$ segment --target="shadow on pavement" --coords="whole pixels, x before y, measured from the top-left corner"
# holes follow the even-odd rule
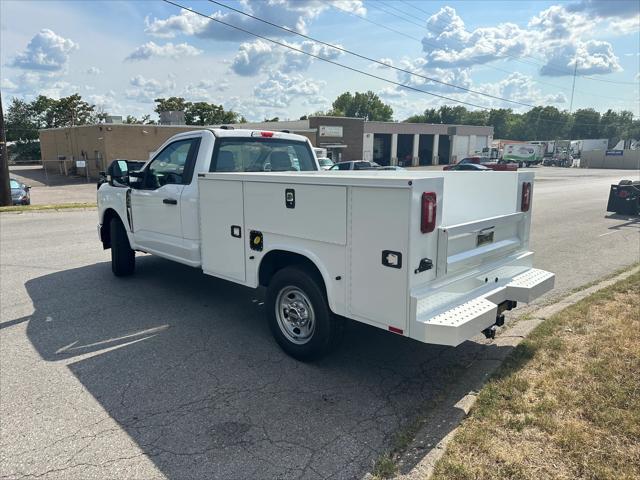
[[[377,456],[391,446],[395,432],[435,406],[439,397],[460,386],[456,379],[479,358],[501,357],[497,347],[468,342],[455,349],[426,345],[359,324],[350,324],[340,350],[319,362],[305,365],[282,354],[269,333],[258,292],[204,275],[197,270],[149,256],[140,256],[136,276],[122,280],[112,276],[107,262],[41,276],[25,283],[35,310],[27,326],[28,337],[45,361],[68,360],[68,367],[80,382],[168,478],[355,478],[370,470]],[[436,441],[451,430],[438,431]]]
[[[616,224],[608,227],[609,230],[618,230],[625,229],[640,230],[640,217],[636,216],[628,215],[614,214],[606,215],[605,218],[608,219],[620,220],[623,223]]]
[[[50,186],[62,186],[95,183],[93,180],[87,182],[86,177],[68,175],[70,176],[54,173],[50,170],[46,173],[41,165],[35,166],[10,166],[10,176],[17,178],[21,181],[33,187]]]

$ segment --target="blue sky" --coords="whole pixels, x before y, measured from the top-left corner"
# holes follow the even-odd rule
[[[569,109],[576,60],[577,72],[573,108],[628,109],[639,115],[640,12],[637,0],[510,1],[330,0],[223,0],[225,4],[406,71],[400,72],[281,31],[204,0],[173,0],[183,6],[312,53],[389,80],[452,99],[446,100],[361,75],[210,22],[207,18],[157,0],[131,1],[56,1],[2,0],[0,7],[0,77],[5,104],[11,96],[28,98],[41,94],[57,97],[77,92],[112,115],[141,115],[154,111],[153,98],[181,95],[189,100],[219,103],[254,120],[276,116],[286,119],[328,108],[341,92],[373,90],[393,107],[396,120],[444,104],[455,105],[455,100],[483,106],[527,109],[520,105],[428,81],[424,76],[511,101]]]

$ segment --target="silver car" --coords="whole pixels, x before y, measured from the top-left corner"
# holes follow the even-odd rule
[[[30,205],[30,189],[31,187],[20,182],[14,178],[10,178],[10,183],[12,202],[13,205]]]

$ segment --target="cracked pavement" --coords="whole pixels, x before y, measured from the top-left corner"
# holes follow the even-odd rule
[[[102,251],[95,232],[96,212],[90,211],[1,214],[0,423],[0,478],[91,479],[132,479],[361,478],[391,445],[395,432],[434,407],[476,361],[502,357],[499,348],[486,341],[468,342],[455,349],[419,343],[359,324],[349,323],[342,345],[335,353],[318,363],[302,364],[284,355],[272,339],[264,318],[261,293],[201,274],[198,270],[146,255],[139,255],[136,276],[120,280],[111,275],[108,251]],[[543,169],[535,189],[532,247],[536,252],[536,265],[557,272],[557,296],[639,259],[638,223],[604,216],[609,184],[631,173]]]

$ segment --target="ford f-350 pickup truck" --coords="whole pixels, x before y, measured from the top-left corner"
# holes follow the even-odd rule
[[[407,171],[328,172],[320,170],[308,139],[289,133],[219,128],[185,132],[168,139],[141,169],[130,172],[126,161],[113,161],[105,183],[98,189],[99,235],[105,249],[111,249],[112,271],[118,277],[134,273],[136,252],[146,252],[199,269],[208,274],[252,288],[266,287],[266,311],[271,331],[281,347],[296,359],[307,360],[326,354],[340,334],[345,317],[427,343],[455,346],[482,332],[491,337],[504,320],[503,312],[522,302],[529,302],[553,288],[554,274],[532,267],[533,255],[529,248],[534,173],[528,172],[492,172],[482,175],[471,172]]]

